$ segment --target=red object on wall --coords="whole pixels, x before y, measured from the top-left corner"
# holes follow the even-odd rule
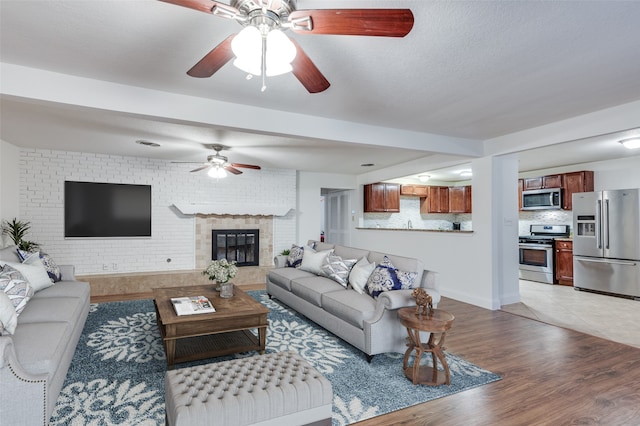
[[[321,242],[324,242],[324,232],[321,232],[320,239]]]

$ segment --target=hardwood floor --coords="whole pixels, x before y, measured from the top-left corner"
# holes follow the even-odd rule
[[[501,311],[491,311],[449,299],[443,298],[438,306],[456,315],[453,327],[446,335],[446,350],[501,376],[503,380],[358,423],[359,426],[385,425],[466,425],[640,425],[640,349],[570,330],[546,324]]]
[[[438,307],[454,314],[456,318],[452,328],[447,334],[445,344],[446,350],[501,376],[502,380],[470,390],[357,423],[358,426],[397,425],[479,426],[554,425],[640,425],[640,349],[500,311],[491,311],[443,297]],[[263,289],[265,285],[257,285],[247,289]],[[114,296],[111,300],[121,300]]]

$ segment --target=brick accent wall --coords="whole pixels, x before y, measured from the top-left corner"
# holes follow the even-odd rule
[[[272,204],[274,200],[296,207],[296,171],[279,169],[247,170],[243,174],[219,180],[212,179],[204,173],[189,173],[190,165],[174,164],[168,161],[143,158],[35,149],[20,149],[20,220],[31,221],[31,229],[28,239],[38,242],[43,250],[51,255],[58,264],[75,264],[77,275],[88,276],[92,275],[195,270],[201,268],[202,260],[198,260],[197,219],[191,215],[183,215],[173,207],[173,203],[213,203],[217,202],[247,204]],[[64,239],[64,184],[65,180],[152,185],[152,238]],[[264,232],[272,237],[263,250],[272,250],[271,254],[264,253],[265,266],[271,266],[273,250],[281,250],[295,241],[296,215],[292,212],[283,217],[272,217]],[[261,252],[261,266],[264,260]]]

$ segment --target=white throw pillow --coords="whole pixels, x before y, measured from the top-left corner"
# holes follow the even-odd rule
[[[2,291],[0,291],[0,335],[7,334],[13,334],[17,325],[17,315],[16,310],[12,302],[8,296]]]
[[[33,256],[25,261],[30,263],[24,263],[6,262],[4,263],[19,271],[29,283],[35,292],[37,292],[53,285],[42,262],[38,256]]]
[[[365,294],[364,289],[367,283],[369,277],[375,268],[375,262],[369,263],[367,259],[364,257],[353,266],[349,275],[349,282],[355,291],[361,294]]]
[[[306,271],[313,273],[317,275],[324,275],[322,268],[328,255],[334,251],[332,250],[318,251],[318,252],[308,247],[304,249],[302,261],[300,269]]]

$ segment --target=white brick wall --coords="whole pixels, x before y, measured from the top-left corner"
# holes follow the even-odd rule
[[[175,203],[211,203],[215,202],[273,204],[274,199],[293,207],[296,203],[296,172],[292,170],[266,169],[259,171],[248,170],[242,174],[219,180],[212,179],[205,173],[189,174],[190,165],[171,163],[167,161],[142,158],[34,149],[20,151],[20,220],[31,221],[31,231],[27,238],[39,243],[42,250],[50,254],[58,264],[75,264],[77,274],[89,275],[107,273],[182,270],[195,268],[194,216],[185,216],[171,206]],[[64,239],[64,207],[63,200],[65,180],[152,185],[152,238]],[[274,249],[295,240],[295,213],[274,219]]]

